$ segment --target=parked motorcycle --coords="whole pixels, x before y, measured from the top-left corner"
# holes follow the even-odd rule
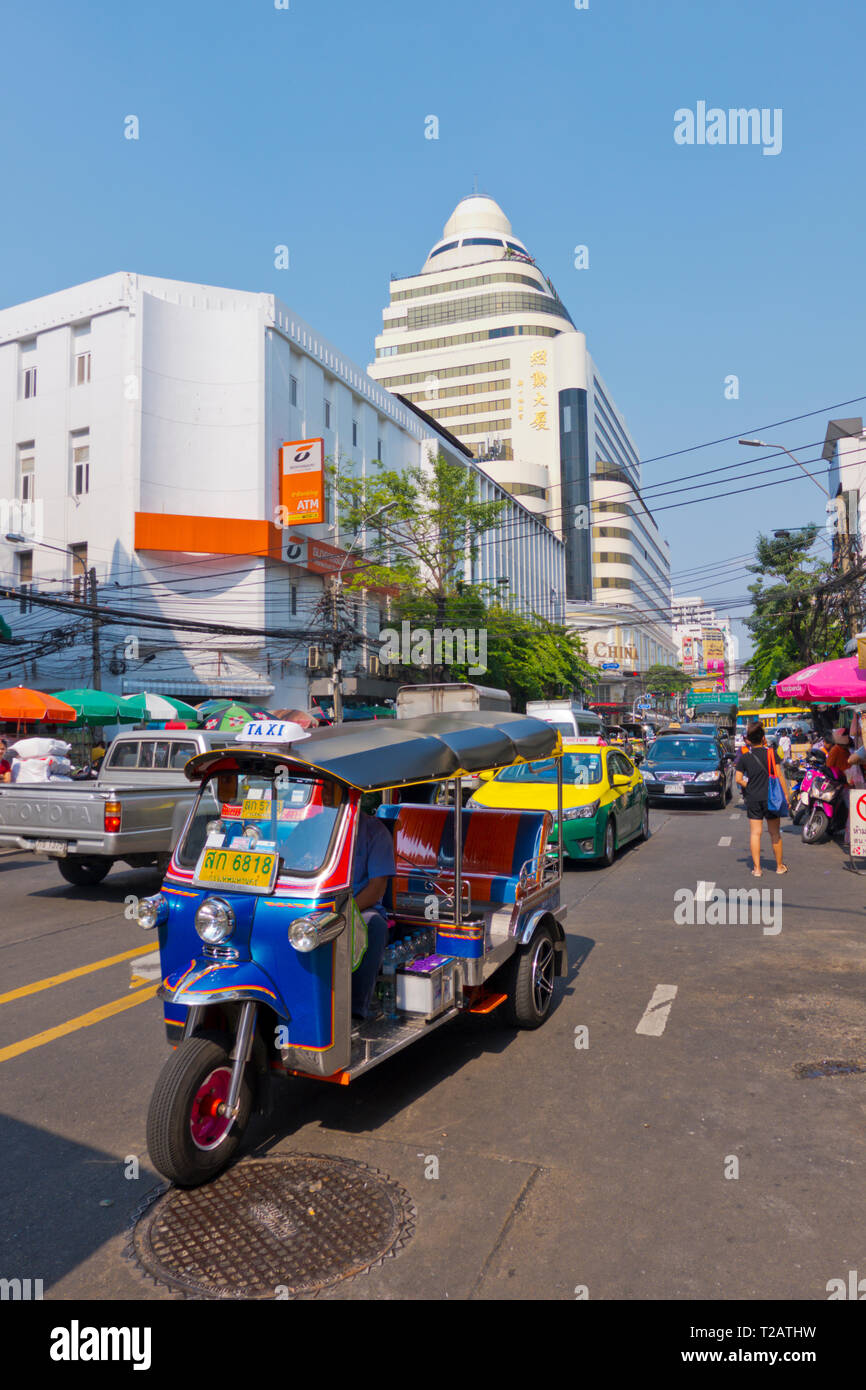
[[[818,843],[826,839],[834,832],[843,828],[846,822],[848,805],[847,784],[844,778],[833,769],[824,767],[816,770],[808,790],[808,813],[802,828],[803,843],[811,844]]]
[[[790,771],[787,764],[785,770],[791,791],[792,823],[800,826],[807,818],[809,811],[809,790],[818,772],[823,769],[825,761],[824,755],[813,754],[804,759]]]

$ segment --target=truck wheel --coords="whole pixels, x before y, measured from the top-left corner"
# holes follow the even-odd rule
[[[183,1040],[166,1063],[156,1083],[147,1118],[147,1146],[152,1162],[159,1172],[180,1187],[193,1187],[212,1179],[229,1163],[237,1148],[250,1115],[252,1094],[247,1067],[240,1091],[240,1109],[234,1122],[219,1114],[218,1107],[227,1098],[233,1065],[225,1040],[209,1033]]]
[[[506,1016],[512,1025],[524,1029],[535,1029],[545,1022],[551,1008],[556,970],[556,956],[553,931],[549,925],[540,924],[527,946],[520,947],[508,966]]]
[[[56,860],[60,875],[70,884],[83,887],[94,886],[100,883],[108,874],[112,865],[112,860],[94,857],[90,858],[77,856],[71,856]]]

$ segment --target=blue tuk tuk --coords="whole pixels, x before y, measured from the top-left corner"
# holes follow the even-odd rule
[[[556,978],[567,970],[561,891],[562,836],[552,845],[550,811],[464,809],[460,779],[517,762],[556,757],[559,774],[558,819],[562,819],[561,738],[554,726],[524,715],[475,712],[331,727],[310,733],[275,721],[252,722],[233,745],[197,754],[185,765],[186,776],[201,784],[158,894],[139,904],[138,925],[158,930],[165,1026],[173,1050],[157,1081],[148,1113],[147,1142],[155,1168],[179,1186],[194,1186],[215,1177],[233,1157],[264,1079],[275,1072],[346,1084],[461,1014],[500,1011],[512,1026],[535,1029],[548,1019]],[[377,814],[393,839],[395,869],[386,900],[390,936],[400,944],[399,964],[386,979],[391,1006],[383,1018],[358,1022],[351,1015],[351,979],[356,957],[353,857],[364,795],[382,793]],[[443,781],[455,784],[446,804],[433,804],[429,794]]]

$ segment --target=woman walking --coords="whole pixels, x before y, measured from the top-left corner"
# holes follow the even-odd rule
[[[786,799],[790,804],[790,794],[781,767],[775,766],[775,759],[771,764],[771,751],[766,744],[764,726],[760,723],[749,726],[746,732],[746,744],[735,765],[736,781],[743,791],[750,831],[750,847],[753,863],[752,876],[762,877],[760,854],[763,823],[766,819],[776,863],[776,873],[781,874],[788,871],[783,862],[779,814],[768,809],[771,769],[774,768]]]

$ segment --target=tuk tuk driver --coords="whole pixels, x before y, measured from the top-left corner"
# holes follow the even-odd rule
[[[377,818],[361,811],[358,818],[352,888],[355,902],[366,924],[367,932],[366,950],[352,977],[352,1014],[359,1018],[381,1017],[381,1005],[373,999],[373,993],[386,949],[388,930],[383,899],[388,881],[396,872],[393,841],[385,824]]]
[[[396,869],[393,841],[385,824],[375,816],[359,811],[358,818],[352,880],[352,895],[366,925],[367,942],[365,951],[352,976],[352,1014],[354,1018],[366,1019],[382,1017],[381,1005],[372,998],[387,944],[388,928],[383,900],[389,878],[394,876]],[[338,804],[340,791],[334,784],[324,783],[322,789],[323,804]]]

